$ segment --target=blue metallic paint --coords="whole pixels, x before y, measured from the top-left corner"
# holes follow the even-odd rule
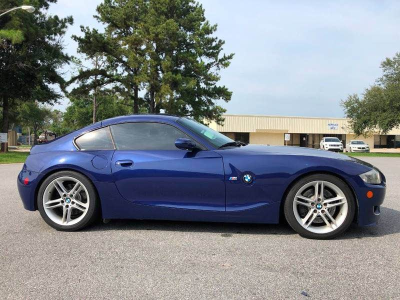
[[[119,117],[99,122],[58,139],[50,143],[34,147],[18,177],[18,187],[24,206],[28,210],[35,210],[36,195],[41,182],[51,173],[61,170],[72,170],[82,173],[92,181],[99,194],[104,218],[117,219],[123,218],[226,222],[279,223],[280,210],[285,193],[296,180],[308,174],[322,172],[336,175],[347,182],[355,194],[358,204],[358,213],[357,222],[361,225],[375,225],[379,217],[373,213],[374,206],[382,205],[385,194],[385,183],[378,185],[368,185],[361,180],[359,174],[369,171],[372,166],[343,155],[319,150],[293,147],[278,147],[251,145],[237,148],[216,149],[205,140],[189,131],[176,122],[177,117],[157,115]],[[175,126],[204,146],[207,150],[194,152],[181,150],[173,151],[79,151],[74,144],[74,139],[84,133],[102,127],[125,122],[160,122]],[[254,181],[250,184],[243,183],[242,177],[246,174],[251,174]],[[374,191],[374,196],[371,200],[365,196],[368,190]],[[132,161],[132,165],[117,164],[117,161]],[[29,180],[28,185],[24,185],[23,181],[27,176]],[[236,176],[239,180],[228,180]]]

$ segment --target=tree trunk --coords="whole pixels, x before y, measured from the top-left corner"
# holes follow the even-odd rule
[[[95,91],[93,97],[93,114],[92,118],[93,124],[96,123],[97,107],[96,95],[97,91],[96,92],[97,88],[95,88]]]
[[[38,130],[39,130],[35,125],[33,128],[33,132],[34,136],[33,145],[37,145],[38,143]]]
[[[139,87],[137,83],[134,83],[133,86],[134,93],[133,106],[133,112],[134,114],[138,114],[139,112],[139,95],[138,97],[139,91]],[[135,67],[133,71],[134,77],[134,79],[135,81],[138,73],[138,69],[136,68]]]
[[[150,88],[150,113],[154,114],[155,112],[155,93],[153,89],[154,88]]]
[[[96,74],[94,81],[95,81],[95,85],[93,99],[93,113],[92,120],[93,124],[96,123],[97,107],[97,103],[96,99],[97,93],[97,76]],[[96,54],[95,61],[95,69],[97,70],[99,67],[98,57]]]
[[[3,110],[2,117],[3,115],[2,126],[2,132],[4,133],[8,133],[9,123],[9,100],[7,97],[3,97]],[[8,143],[4,143],[2,144],[1,145],[1,149],[3,152],[7,152],[8,150]]]
[[[138,114],[139,112],[139,98],[138,93],[139,95],[139,89],[137,85],[135,83],[133,90],[134,88],[134,108],[133,112],[134,114]]]

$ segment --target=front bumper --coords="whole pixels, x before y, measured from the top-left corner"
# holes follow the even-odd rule
[[[373,226],[377,224],[380,218],[380,207],[384,201],[385,196],[386,192],[386,186],[385,182],[380,185],[374,185],[366,184],[362,182],[362,186],[357,189],[356,194],[358,201],[358,216],[357,221],[358,225],[363,226]],[[370,190],[373,194],[373,198],[368,198],[367,194]]]
[[[358,149],[352,148],[351,151],[354,152],[366,153],[370,152],[370,149]]]
[[[342,152],[343,151],[343,147],[325,147],[325,150],[330,151],[338,152]]]

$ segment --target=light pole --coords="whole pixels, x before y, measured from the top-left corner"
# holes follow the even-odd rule
[[[32,6],[22,5],[24,6],[16,7],[15,7],[1,14],[0,13],[0,17],[6,14],[15,10],[22,9],[30,13],[33,13],[35,10],[36,9]]]

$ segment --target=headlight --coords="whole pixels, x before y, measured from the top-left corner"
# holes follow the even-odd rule
[[[362,174],[360,176],[363,181],[370,184],[380,184],[381,182],[381,178],[380,174],[377,170],[373,169],[372,170]]]

